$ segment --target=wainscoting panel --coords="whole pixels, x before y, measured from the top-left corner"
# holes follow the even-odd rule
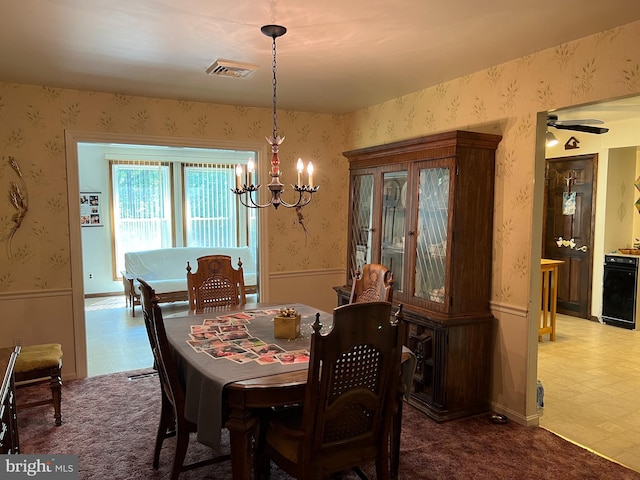
[[[287,304],[292,303],[302,303],[330,313],[337,305],[337,295],[332,287],[345,284],[346,271],[341,269],[335,270],[319,270],[280,272],[269,274],[269,298],[262,298],[262,301]]]
[[[61,290],[32,291],[7,294],[0,294],[0,342],[0,346],[10,346],[21,341],[22,345],[29,345],[47,343],[61,343],[64,355],[63,360],[63,379],[77,379],[76,347],[72,298],[72,290]],[[85,338],[81,339],[83,345]]]

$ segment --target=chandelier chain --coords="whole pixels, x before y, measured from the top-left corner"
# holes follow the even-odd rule
[[[273,88],[273,138],[276,139],[277,137],[277,80],[276,73],[277,69],[276,58],[276,38],[277,37],[273,36],[272,50],[273,58],[272,64],[273,76],[272,82]]]

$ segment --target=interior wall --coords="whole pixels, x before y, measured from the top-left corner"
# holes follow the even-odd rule
[[[60,343],[63,347],[63,380],[75,379],[84,372],[86,366],[78,362],[78,356],[83,357],[81,350],[85,342],[83,337],[80,346],[76,345],[74,322],[73,309],[73,297],[70,289],[51,289],[46,291],[36,290],[0,294],[0,304],[2,311],[2,320],[0,324],[0,346],[8,346],[19,343],[26,345],[53,343]]]
[[[544,155],[535,155],[545,136],[537,133],[539,122],[538,113],[561,108],[640,93],[640,83],[627,73],[640,67],[640,59],[635,46],[640,39],[640,21],[552,48],[359,111],[350,116],[352,131],[349,141],[350,150],[453,129],[467,129],[501,134],[503,138],[497,150],[495,193],[491,307],[497,322],[492,371],[492,402],[496,410],[521,423],[537,423],[536,393],[537,359],[537,335],[532,334],[539,316],[539,292],[536,287],[539,277],[540,249],[532,249],[533,239],[541,235],[536,219],[543,206],[543,196],[535,186],[545,180],[539,163],[544,164]],[[594,258],[601,258],[601,253],[594,252]],[[588,153],[583,146],[578,153]]]
[[[345,284],[345,273],[343,269],[331,270],[306,271],[279,273],[275,272],[270,275],[269,280],[271,289],[270,302],[275,304],[284,305],[295,303],[305,304],[325,312],[331,312],[338,304],[337,292],[332,287]],[[309,286],[313,281],[313,287]]]
[[[633,219],[633,241],[632,246],[637,243],[640,243],[640,211],[636,202],[640,202],[640,146],[635,148],[635,164],[636,166],[634,178],[635,178],[634,185],[634,195],[635,193],[634,202],[634,211],[632,215]]]
[[[595,226],[594,230],[593,249],[592,297],[591,312],[591,316],[601,320],[602,296],[596,292],[602,292],[602,286],[604,270],[604,266],[603,262],[597,259],[604,259],[605,245],[605,238],[604,219],[606,218],[607,200],[607,190],[609,167],[608,169],[610,149],[603,149],[598,152],[598,166],[596,178],[596,208],[594,220]]]
[[[604,253],[617,253],[619,248],[631,248],[633,240],[633,228],[634,218],[637,214],[634,205],[636,194],[635,184],[636,160],[636,148],[631,146],[626,148],[617,148],[609,150],[608,172],[606,190],[606,208],[604,222]],[[603,260],[603,258],[594,261]]]
[[[78,148],[78,164],[80,192],[100,193],[100,211],[102,226],[81,226],[82,240],[83,281],[85,295],[102,293],[123,292],[123,284],[113,279],[112,263],[113,255],[111,243],[112,233],[111,215],[109,215],[109,206],[111,202],[111,190],[109,184],[109,177],[108,162],[105,158],[104,146],[81,144]]]

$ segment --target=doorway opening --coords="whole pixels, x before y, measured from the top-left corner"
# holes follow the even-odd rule
[[[263,144],[255,142],[235,142],[200,139],[174,138],[90,132],[67,131],[65,135],[66,145],[66,158],[68,178],[68,198],[70,217],[70,242],[72,254],[71,260],[72,292],[74,317],[80,320],[73,325],[77,356],[77,371],[79,378],[87,377],[87,338],[85,314],[85,293],[90,294],[97,279],[95,272],[84,269],[86,255],[109,257],[106,266],[102,266],[106,273],[103,277],[105,283],[100,289],[102,293],[117,293],[123,291],[122,284],[114,274],[111,240],[112,231],[110,227],[102,227],[102,243],[85,242],[81,218],[80,198],[82,189],[96,190],[102,193],[107,191],[107,184],[95,185],[81,180],[80,146],[96,144],[128,146],[136,145],[149,148],[185,150],[192,149],[201,153],[206,150],[224,150],[240,152],[252,152],[255,156],[257,164],[261,164],[260,158],[267,158],[268,152]],[[268,237],[267,232],[266,216],[257,211],[252,213],[256,217],[255,240],[258,270],[258,282],[261,298],[268,298],[268,285],[265,280],[267,270],[265,257],[258,254],[267,247],[263,244]],[[184,241],[184,236],[176,235],[175,240],[177,244]],[[105,178],[109,179],[109,170],[105,165],[103,172]],[[259,172],[257,174],[266,176],[268,172]],[[107,212],[101,215],[111,215]],[[102,161],[106,161],[103,155]]]
[[[540,426],[615,460],[637,468],[630,458],[638,458],[637,445],[614,451],[612,445],[625,445],[625,431],[637,429],[626,412],[634,410],[636,401],[623,399],[639,379],[636,374],[612,371],[615,362],[609,361],[617,355],[629,355],[628,347],[637,343],[637,332],[606,325],[601,322],[605,256],[633,243],[640,220],[635,204],[640,194],[634,184],[640,171],[640,138],[636,133],[640,125],[640,97],[636,97],[554,111],[559,119],[602,119],[610,130],[605,135],[551,129],[560,142],[554,147],[540,147],[543,153],[537,156],[536,182],[550,182],[544,192],[540,189],[536,204],[543,205],[540,218],[541,257],[556,258],[559,250],[573,269],[571,274],[579,277],[581,265],[591,249],[590,279],[583,282],[589,290],[580,297],[578,281],[569,278],[561,279],[558,307],[559,313],[556,341],[537,342],[537,338],[531,338],[531,344],[537,344],[537,377],[545,387],[544,407],[538,411]],[[615,397],[617,415],[601,418],[590,408],[610,396]],[[581,189],[588,183],[590,174],[580,162],[593,163],[591,202],[585,200]],[[591,204],[591,214],[575,215],[583,209],[582,201]],[[585,229],[587,225],[591,226],[586,240],[577,233]],[[537,136],[542,144],[545,130],[542,125]],[[545,211],[549,212],[546,222],[541,221]],[[607,424],[606,432],[602,430],[603,422]],[[554,191],[555,200],[548,201]],[[566,197],[571,203],[562,205]],[[529,378],[531,385],[537,378]],[[583,225],[565,225],[578,222]],[[550,183],[555,176],[555,186]]]

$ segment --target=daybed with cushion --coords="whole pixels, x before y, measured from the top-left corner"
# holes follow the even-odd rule
[[[140,304],[140,289],[136,278],[142,278],[155,290],[160,302],[188,301],[187,276],[187,261],[193,269],[197,268],[197,259],[202,256],[213,255],[227,255],[231,257],[235,266],[240,259],[244,272],[244,278],[246,293],[257,293],[257,270],[256,263],[248,247],[177,247],[125,253],[125,269],[122,273],[125,294],[127,305],[131,305],[133,317],[135,314],[135,306]]]

